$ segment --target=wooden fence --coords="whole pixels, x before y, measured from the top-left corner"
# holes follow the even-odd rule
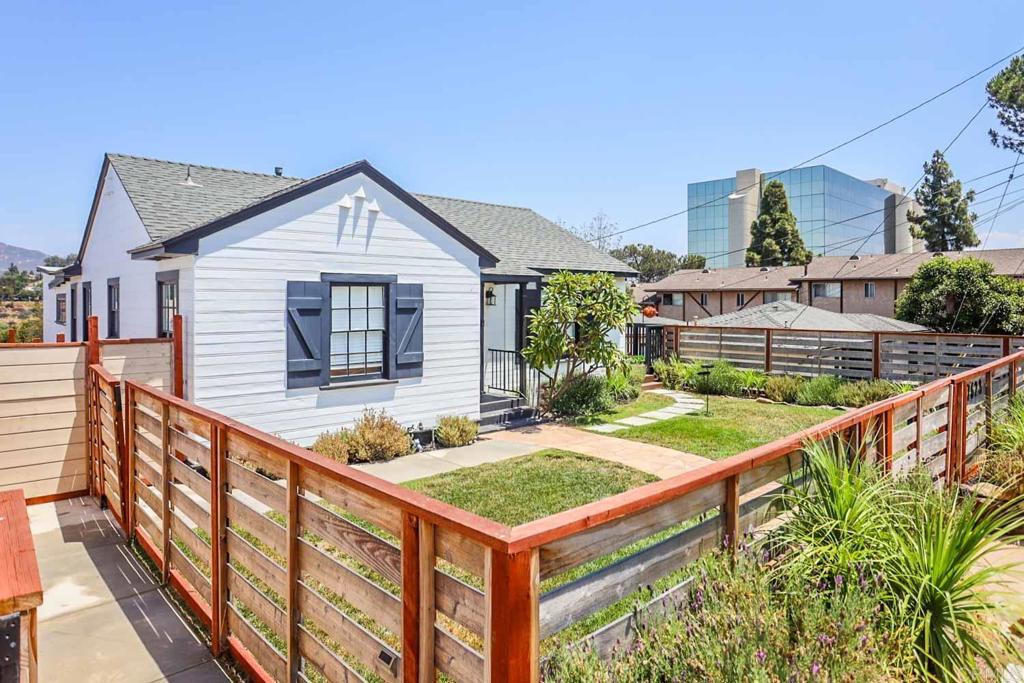
[[[538,681],[542,642],[593,620],[598,613],[675,574],[708,549],[732,542],[770,515],[778,484],[801,477],[805,442],[839,437],[856,444],[887,471],[900,472],[920,462],[942,481],[959,482],[970,470],[992,419],[1017,391],[1024,354],[1018,352],[881,402],[849,412],[817,426],[681,475],[513,528],[509,528],[352,469],[132,379],[120,385],[98,364],[88,369],[100,428],[98,440],[105,490],[127,533],[134,536],[196,615],[210,627],[213,652],[230,651],[255,680],[432,681],[440,674],[454,681]],[[632,614],[585,636],[599,654],[632,638]],[[124,438],[111,454],[105,428],[118,440],[118,405],[123,405]],[[665,604],[676,586],[653,602]]]
[[[95,406],[104,399],[111,400],[110,383],[116,384],[122,379],[135,379],[181,393],[183,381],[181,324],[179,317],[174,338],[99,340],[97,318],[90,317],[88,342],[0,343],[0,490],[22,488],[30,504],[91,493],[98,496],[104,494],[105,476],[101,457],[89,457],[93,448],[99,455],[105,445],[109,453],[112,428],[108,424],[106,435]],[[87,366],[99,363],[109,372],[98,381],[107,383],[102,387],[92,386],[87,380]]]
[[[679,326],[665,329],[665,354],[690,359],[725,359],[737,366],[779,374],[815,375],[830,374],[850,379],[884,378],[899,381],[923,382],[948,376],[985,364],[1024,347],[1024,337],[999,335],[971,335],[922,332],[895,333],[837,332],[796,329],[746,328]]]

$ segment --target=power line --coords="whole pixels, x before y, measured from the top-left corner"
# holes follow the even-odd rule
[[[774,177],[806,165],[865,137],[897,121],[953,91],[1016,55],[1024,50],[1023,45],[1012,52],[953,85],[887,120],[785,170],[770,174]],[[596,238],[592,238],[586,241],[592,242],[616,236],[658,223],[681,215],[729,197],[731,194],[751,189],[759,185],[760,181],[735,190],[730,193],[705,202],[661,217],[656,219]]]

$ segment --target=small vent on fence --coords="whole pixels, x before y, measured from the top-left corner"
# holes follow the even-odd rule
[[[396,673],[397,663],[397,658],[391,653],[382,649],[378,655],[378,659],[393,672]]]

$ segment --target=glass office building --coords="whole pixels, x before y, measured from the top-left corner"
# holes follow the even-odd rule
[[[755,170],[740,172],[760,179],[737,189],[737,177],[688,184],[688,253],[706,255],[709,267],[743,266],[745,245],[749,243],[750,224],[757,216],[757,201],[743,201],[747,193],[755,189],[745,186],[758,183],[757,194],[749,199],[756,200],[768,182],[777,178],[784,184],[791,210],[797,219],[797,225],[806,246],[814,255],[847,255],[855,253],[886,253],[886,229],[892,229],[886,215],[893,210],[894,203],[888,199],[901,196],[881,186],[887,181],[864,181],[827,166],[821,165],[779,172],[761,173]],[[733,230],[730,232],[730,209],[738,214],[733,217]]]

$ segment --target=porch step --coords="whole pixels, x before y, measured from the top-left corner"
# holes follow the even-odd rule
[[[481,394],[480,404],[481,414],[496,411],[513,409],[519,407],[521,399],[517,397],[506,396],[490,394]]]
[[[503,426],[516,421],[531,418],[535,415],[535,409],[527,407],[515,407],[511,408],[485,411],[482,409],[479,423],[481,427],[492,425],[496,425]]]
[[[481,423],[479,430],[480,435],[498,431],[523,427],[536,424],[542,421],[536,414],[536,410],[523,408],[523,416],[510,418],[507,421],[487,424]]]
[[[651,390],[656,389],[663,388],[662,382],[658,381],[657,377],[653,374],[648,373],[645,377],[641,387],[644,390]]]

